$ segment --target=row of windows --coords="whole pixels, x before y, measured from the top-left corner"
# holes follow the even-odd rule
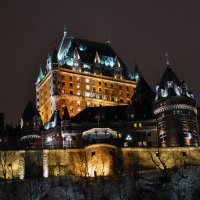
[[[106,87],[110,85],[110,87],[112,87],[113,89],[114,85],[113,83],[109,83],[100,81],[92,80],[88,78],[86,78],[85,81],[87,83],[92,83],[90,84],[95,85],[96,83],[103,86],[107,86]],[[73,81],[73,77],[71,76],[69,76],[69,81]],[[118,89],[123,89],[123,85],[116,85],[120,88]],[[80,77],[76,78],[76,81],[79,82],[80,82]],[[61,84],[64,86],[66,85],[66,84],[63,80]],[[126,85],[124,89],[129,90],[129,87],[127,86]],[[60,84],[60,81],[58,81],[58,84]],[[61,76],[63,76],[62,78],[64,79],[64,75]],[[69,87],[73,87],[72,85]],[[72,84],[71,82],[70,84]]]

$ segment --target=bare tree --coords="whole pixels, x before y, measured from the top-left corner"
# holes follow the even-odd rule
[[[163,153],[160,148],[154,149],[148,148],[150,149],[147,149],[148,154],[151,160],[157,169],[159,169],[162,175],[163,179],[163,181],[168,181],[170,177],[168,171],[167,165],[166,163],[168,159],[168,156],[166,157],[163,156]]]
[[[4,180],[7,180],[9,178],[14,178],[13,164],[16,159],[15,152],[11,151],[0,151],[0,173],[2,177],[3,175]]]

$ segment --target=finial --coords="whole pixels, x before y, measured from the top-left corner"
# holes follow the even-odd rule
[[[165,55],[166,59],[166,63],[168,67],[170,65],[169,60],[169,56],[167,52]]]
[[[67,34],[67,29],[65,24],[64,26],[64,36],[68,35]]]

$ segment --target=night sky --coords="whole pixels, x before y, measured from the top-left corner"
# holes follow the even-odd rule
[[[59,46],[63,33],[64,25],[66,25],[69,35],[94,41],[103,42],[110,40],[110,44],[113,48],[129,67],[133,68],[136,56],[138,65],[144,77],[153,89],[157,81],[160,81],[162,75],[166,67],[164,54],[168,51],[171,66],[180,79],[184,79],[187,83],[189,87],[194,93],[196,98],[200,103],[200,82],[199,78],[200,72],[200,0],[129,0],[125,1],[103,0],[25,0],[6,0],[0,2],[0,67],[1,71],[0,76],[0,112],[5,112],[6,116],[6,122],[16,125],[19,121],[24,108],[29,100],[35,101],[35,85],[40,63],[45,66],[48,52],[52,52],[55,45]]]

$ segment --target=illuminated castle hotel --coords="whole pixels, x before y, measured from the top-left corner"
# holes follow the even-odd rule
[[[21,124],[22,136],[20,139],[20,143],[26,146],[42,145],[46,148],[56,148],[83,147],[86,145],[96,143],[110,143],[121,147],[134,146],[134,147],[159,146],[167,147],[174,146],[198,146],[198,127],[196,103],[193,94],[188,88],[186,83],[179,80],[172,70],[168,61],[165,72],[161,81],[156,87],[155,93],[153,92],[139,72],[137,65],[132,73],[110,46],[108,42],[104,43],[99,43],[76,38],[69,36],[65,30],[64,35],[58,51],[55,46],[53,55],[48,55],[47,62],[45,69],[40,68],[39,75],[36,83],[37,105],[37,110],[33,103],[29,103],[23,114]]]
[[[53,54],[48,56],[46,66],[40,66],[39,75],[36,84],[36,106],[33,102],[29,102],[24,111],[21,120],[20,126],[17,130],[16,139],[12,144],[19,149],[26,150],[26,155],[30,153],[27,149],[37,150],[42,153],[43,171],[44,178],[48,176],[48,163],[50,159],[50,154],[56,149],[67,151],[82,152],[83,150],[88,153],[91,166],[87,168],[93,173],[95,172],[94,165],[98,162],[94,158],[96,152],[101,152],[96,155],[102,155],[102,148],[104,149],[105,158],[111,163],[111,156],[114,155],[114,149],[118,148],[124,151],[134,149],[133,147],[180,147],[199,146],[199,120],[196,103],[193,95],[184,81],[180,81],[171,68],[167,59],[166,69],[160,83],[156,85],[155,93],[150,87],[140,73],[136,64],[133,72],[129,69],[111,47],[109,42],[103,43],[98,43],[69,36],[65,30],[64,35],[58,50],[55,46]],[[1,139],[0,146],[10,144],[5,134]],[[22,164],[24,162],[24,152],[20,151],[19,159]],[[26,170],[22,167],[19,174],[23,179]],[[25,155],[25,159],[30,159],[27,163],[33,163],[29,156]],[[103,163],[102,157],[98,156],[99,160]],[[105,174],[109,174],[108,170]]]

